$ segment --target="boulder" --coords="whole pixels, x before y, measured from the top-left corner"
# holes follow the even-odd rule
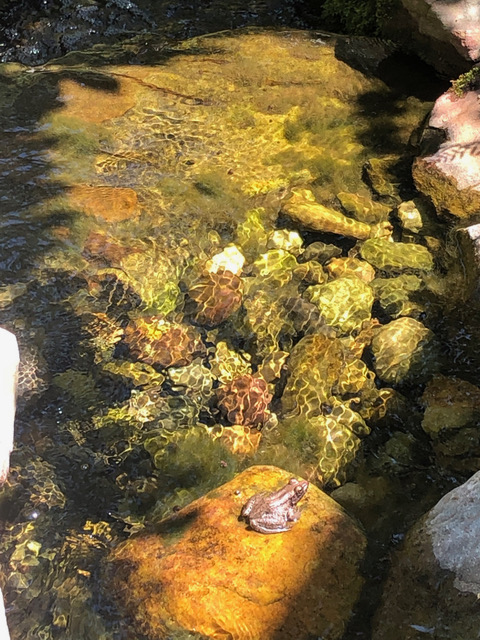
[[[472,640],[477,638],[480,625],[480,613],[478,607],[478,594],[480,590],[480,549],[478,543],[480,535],[480,471],[465,483],[444,496],[408,533],[403,547],[395,559],[384,590],[382,606],[377,613],[372,640],[412,640],[426,637],[445,638],[449,640]]]
[[[465,380],[455,377],[436,375],[426,386],[422,399],[425,409],[422,425],[424,431],[430,435],[437,462],[449,470],[467,474],[475,471],[479,468],[480,458],[480,432],[478,428],[480,421],[480,388]]]
[[[413,176],[418,190],[430,197],[439,215],[447,213],[463,219],[471,218],[480,212],[480,185],[478,177],[480,173],[480,114],[478,108],[480,90],[471,90],[458,97],[454,92],[446,92],[436,101],[429,120],[428,127],[423,137],[429,149],[425,156],[416,159],[413,168]],[[432,133],[443,132],[441,136],[435,135],[432,139]]]
[[[366,542],[363,533],[339,505],[312,484],[300,503],[301,517],[289,531],[267,535],[249,529],[239,518],[242,507],[251,496],[259,492],[276,490],[288,483],[291,474],[276,467],[256,466],[248,469],[234,479],[127,541],[114,551],[111,559],[114,565],[114,592],[138,629],[150,639],[164,638],[172,633],[194,631],[209,638],[297,640],[320,636],[336,639],[341,637],[362,585],[358,567],[364,553]]]
[[[442,0],[400,0],[395,8],[390,6],[383,30],[383,34],[397,41],[401,40],[404,44],[441,73],[451,77],[468,69],[473,61],[478,60],[480,53],[480,13],[477,2],[469,0],[450,1]]]

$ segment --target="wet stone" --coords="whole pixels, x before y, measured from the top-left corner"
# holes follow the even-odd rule
[[[344,276],[326,284],[310,286],[304,294],[307,299],[317,305],[327,324],[339,330],[342,334],[347,334],[359,328],[364,321],[370,319],[372,306],[374,297],[371,288],[357,276]]]
[[[422,245],[396,242],[390,242],[381,238],[373,238],[366,241],[362,246],[360,251],[362,258],[378,269],[389,272],[407,269],[414,269],[428,271],[433,270],[433,257],[427,248]]]
[[[401,383],[407,381],[420,381],[428,379],[440,367],[438,346],[432,331],[428,329],[420,322],[410,317],[403,317],[392,321],[378,330],[372,342],[371,349],[375,359],[374,366],[377,375],[384,381],[388,383]]]
[[[384,312],[393,318],[401,316],[407,316],[418,317],[423,310],[423,306],[419,301],[418,293],[424,289],[424,283],[420,278],[412,274],[404,274],[394,278],[378,278],[372,281],[371,285],[375,295]]]
[[[346,213],[361,222],[368,224],[374,224],[379,222],[388,220],[391,209],[390,207],[379,202],[374,201],[367,196],[361,195],[356,193],[340,192],[337,197]]]
[[[248,498],[257,493],[275,491],[289,483],[291,474],[275,467],[258,466],[249,468],[230,482],[216,489],[119,546],[109,557],[113,567],[113,593],[133,620],[136,630],[145,633],[153,640],[193,630],[205,636],[217,637],[219,632],[235,640],[258,638],[265,640],[305,640],[326,635],[333,640],[341,638],[362,584],[359,569],[366,542],[363,534],[342,508],[312,484],[300,504],[300,518],[289,531],[267,535],[252,530],[239,520],[240,511]],[[162,587],[151,589],[152,583]]]

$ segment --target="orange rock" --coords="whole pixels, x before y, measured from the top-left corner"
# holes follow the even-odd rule
[[[82,211],[88,215],[103,219],[110,222],[115,222],[137,217],[140,213],[138,204],[137,195],[133,189],[129,188],[102,186],[76,185],[68,189],[68,196],[70,205],[74,208]]]
[[[124,333],[124,339],[133,358],[153,366],[167,367],[174,366],[180,367],[188,365],[198,356],[204,354],[204,347],[199,334],[193,327],[187,325],[171,323],[164,320],[163,316],[150,316],[133,319],[127,326]]]
[[[366,544],[364,535],[339,505],[316,487],[311,486],[300,504],[302,515],[290,531],[266,535],[249,529],[238,517],[247,499],[258,492],[276,490],[287,484],[292,474],[272,466],[255,466],[164,520],[122,544],[112,555],[114,592],[135,624],[139,633],[145,633],[150,640],[157,640],[179,632],[194,631],[213,639],[250,640],[301,640],[313,637],[341,638],[362,584],[358,569]]]
[[[217,393],[219,407],[225,415],[228,421],[232,424],[248,426],[255,426],[262,425],[267,422],[271,414],[268,407],[272,399],[272,395],[269,391],[267,382],[263,379],[250,374],[245,374],[218,388]]]
[[[121,261],[124,257],[139,251],[130,247],[121,245],[113,236],[103,233],[92,231],[87,237],[84,244],[82,254],[86,259],[101,263],[105,263],[108,265],[117,266],[121,265]]]

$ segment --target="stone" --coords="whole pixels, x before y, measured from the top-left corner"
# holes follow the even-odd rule
[[[397,207],[397,214],[402,228],[417,234],[423,228],[423,223],[421,214],[413,200],[409,201],[403,202]]]
[[[480,419],[480,388],[465,380],[455,377],[448,377],[436,374],[426,386],[422,399],[425,409],[422,425],[424,431],[432,437],[432,444],[438,464],[454,472],[467,473],[475,472],[480,466],[480,434],[478,430],[478,426]]]
[[[373,281],[375,277],[375,269],[368,262],[355,258],[349,257],[343,258],[334,258],[326,265],[326,270],[332,277],[355,276],[359,278],[367,284]]]
[[[360,251],[361,257],[375,267],[382,270],[389,272],[407,269],[413,269],[429,271],[433,270],[433,259],[431,254],[427,248],[422,245],[397,242],[390,242],[382,238],[371,238],[364,243]]]
[[[425,287],[423,282],[420,278],[413,274],[403,274],[399,276],[391,278],[378,278],[372,281],[371,286],[374,292],[376,299],[385,313],[393,318],[401,316],[409,316],[418,317],[424,310],[424,306],[416,300],[418,293],[423,291]]]
[[[130,188],[101,186],[77,185],[68,189],[68,203],[71,208],[79,210],[88,215],[111,222],[116,222],[138,217],[140,213],[136,192]]]
[[[353,275],[338,278],[325,284],[311,286],[306,290],[305,295],[308,300],[318,306],[321,313],[327,324],[337,329],[343,334],[347,334],[361,327],[363,322],[370,319],[374,297],[372,289],[363,280]]]
[[[480,10],[477,2],[470,0],[461,0],[453,2],[442,0],[401,0],[401,3],[411,17],[414,29],[410,31],[410,41],[415,43],[414,48],[421,53],[426,60],[441,72],[450,72],[463,67],[460,61],[464,60],[464,69],[467,62],[476,62],[480,57]]]
[[[425,327],[421,322],[409,317],[401,317],[391,322],[379,329],[372,341],[371,349],[375,359],[374,366],[377,375],[384,381],[390,384],[414,380],[419,381],[427,379],[439,367],[437,346],[435,341],[433,332]]]
[[[313,193],[307,189],[293,188],[291,197],[283,205],[283,211],[306,228],[316,231],[335,233],[362,240],[372,237],[391,235],[391,225],[387,220],[374,225],[370,225],[350,218],[339,211],[326,207],[316,201]]]
[[[249,529],[238,517],[247,499],[258,492],[276,490],[286,484],[291,477],[290,473],[272,466],[253,466],[229,482],[126,541],[112,553],[114,593],[138,631],[155,640],[175,634],[195,631],[210,638],[228,637],[234,640],[306,640],[311,637],[341,638],[362,584],[359,567],[365,551],[366,539],[359,527],[340,506],[312,484],[300,504],[301,516],[289,532],[267,535]]]
[[[480,625],[480,614],[478,608],[478,595],[480,591],[480,549],[478,543],[480,535],[480,471],[465,483],[446,494],[409,532],[401,551],[397,553],[384,590],[382,605],[377,614],[374,625],[373,640],[401,640],[428,637],[447,638],[451,640],[473,640],[477,638]]]
[[[459,275],[464,282],[463,289],[463,296],[464,300],[472,300],[476,302],[480,301],[480,224],[474,224],[455,230],[456,244],[460,252],[461,266]]]
[[[374,201],[369,197],[355,193],[343,192],[339,192],[337,197],[346,213],[359,221],[368,224],[374,224],[383,221],[388,220],[391,209],[390,207],[379,202]]]
[[[442,130],[445,135],[443,140],[430,149],[427,154],[415,160],[413,167],[413,177],[418,190],[430,197],[439,214],[450,214],[462,219],[467,219],[477,215],[480,208],[480,186],[478,178],[480,170],[480,114],[478,108],[480,90],[471,90],[459,97],[452,92],[446,92],[436,101],[428,123],[429,129]],[[428,130],[424,135],[428,138]]]

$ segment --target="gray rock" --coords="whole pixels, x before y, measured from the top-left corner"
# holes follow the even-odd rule
[[[405,45],[443,74],[451,77],[468,70],[472,63],[480,58],[480,12],[477,0],[401,0],[394,11],[391,11],[383,30],[385,35]]]
[[[469,480],[447,494],[413,528],[408,534],[403,548],[396,557],[384,591],[382,606],[377,615],[372,640],[408,640],[427,636],[452,640],[477,640],[480,626],[480,612],[478,608],[480,590],[480,471]]]

